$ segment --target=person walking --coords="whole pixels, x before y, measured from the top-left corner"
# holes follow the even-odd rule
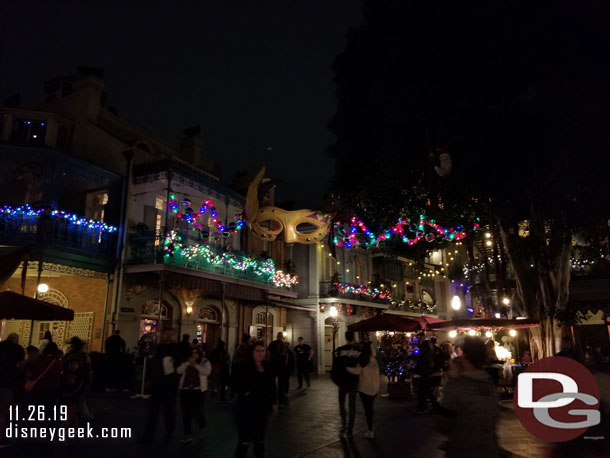
[[[222,402],[226,402],[226,390],[229,384],[230,372],[229,357],[225,343],[219,336],[216,347],[212,352],[211,357],[214,386],[214,390],[219,396],[219,400]]]
[[[122,370],[127,366],[124,364],[125,358],[126,342],[120,335],[120,330],[114,330],[113,334],[106,339],[105,344],[105,348],[108,365],[108,371],[106,391],[115,391],[126,387],[127,383],[124,379],[124,375],[126,371]]]
[[[333,355],[333,364],[331,370],[331,378],[338,387],[339,408],[341,419],[341,434],[353,435],[353,428],[355,420],[356,410],[356,396],[359,377],[349,372],[347,368],[354,368],[361,362],[361,352],[354,346],[355,340],[354,332],[346,330],[345,335],[346,344],[336,349]],[[345,398],[348,397],[349,417],[347,415],[345,405]]]
[[[176,369],[181,357],[179,348],[175,340],[175,329],[167,328],[162,332],[160,341],[150,362],[151,392],[150,405],[147,423],[143,439],[144,442],[153,442],[157,425],[161,411],[163,411],[166,436],[166,440],[171,438],[175,430],[176,400],[179,378]]]
[[[304,337],[298,337],[298,346],[295,346],[294,351],[296,358],[297,373],[298,385],[297,389],[301,389],[303,385],[303,379],[304,377],[308,388],[310,385],[310,370],[313,360],[313,351],[311,347],[304,343]]]
[[[365,342],[362,347],[361,362],[354,368],[348,367],[347,370],[354,375],[359,375],[358,390],[363,406],[368,429],[364,436],[370,439],[376,438],[373,428],[374,410],[374,402],[380,387],[379,366],[376,359],[376,352],[371,342]]]
[[[46,345],[42,355],[32,356],[26,363],[26,382],[25,386],[28,405],[44,405],[49,412],[58,401],[62,374],[62,366],[59,356],[58,347],[53,341]],[[31,348],[38,350],[32,346]]]
[[[271,369],[277,381],[279,407],[284,407],[287,403],[287,398],[289,379],[291,371],[290,365],[291,361],[290,349],[287,343],[284,341],[283,332],[281,331],[277,333],[277,338],[269,344],[267,351],[269,352],[271,360]]]
[[[416,414],[424,414],[430,411],[427,407],[427,401],[430,400],[433,408],[437,408],[438,404],[434,392],[434,387],[435,383],[440,377],[440,373],[441,367],[437,367],[437,362],[435,362],[435,356],[436,348],[430,341],[426,339],[425,334],[421,333],[418,337],[419,338],[418,355],[414,372],[419,375],[419,382],[417,392],[417,407]]]
[[[69,342],[70,346],[68,351],[62,358],[64,368],[64,372],[70,360],[76,360],[78,364],[76,368],[83,381],[83,385],[82,394],[79,398],[78,412],[81,418],[85,420],[93,420],[94,417],[89,408],[87,397],[91,387],[93,378],[92,367],[92,362],[90,357],[84,349],[84,343],[78,336],[73,336]]]
[[[235,389],[237,395],[236,412],[238,427],[238,442],[235,454],[235,458],[246,458],[250,444],[254,444],[254,458],[264,458],[264,440],[267,423],[270,416],[277,408],[277,392],[274,375],[269,364],[265,359],[265,344],[261,341],[257,341],[251,347],[251,352],[244,363],[235,367],[232,377],[232,385]]]
[[[499,398],[495,385],[487,372],[483,370],[487,358],[485,345],[480,338],[467,336],[462,346],[463,355],[455,359],[455,363],[461,366],[460,370],[449,374],[444,383],[443,390],[443,395],[440,401],[441,411],[445,415],[440,419],[444,423],[441,432],[448,433],[448,440],[445,445],[448,457],[469,458],[494,458],[500,455],[496,432],[496,425],[498,417],[498,404]]]
[[[187,443],[192,441],[191,428],[191,419],[195,419],[201,431],[206,425],[203,409],[205,401],[205,397],[208,386],[208,377],[211,373],[211,364],[203,355],[199,348],[193,348],[189,359],[177,367],[177,372],[181,377],[179,382],[180,398],[182,413],[184,431],[184,435],[183,443]]]

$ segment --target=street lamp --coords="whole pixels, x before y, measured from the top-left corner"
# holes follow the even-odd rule
[[[452,299],[451,301],[451,305],[453,309],[457,311],[458,310],[461,308],[461,300],[459,296],[455,295]]]
[[[48,292],[49,288],[48,284],[44,283],[40,283],[37,287],[37,291],[44,294],[44,293]]]
[[[338,328],[338,312],[337,308],[333,305],[332,307],[331,305],[329,312],[332,319],[333,333],[333,357],[335,352],[336,344],[336,336]]]
[[[507,306],[510,304],[510,299],[508,297],[504,297],[502,300],[503,304]]]

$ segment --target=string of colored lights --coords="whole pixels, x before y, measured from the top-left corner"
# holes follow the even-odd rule
[[[394,237],[400,238],[406,244],[413,245],[423,240],[430,242],[442,240],[451,241],[458,241],[464,239],[469,232],[476,230],[479,226],[479,217],[474,224],[472,229],[468,230],[461,226],[446,228],[437,223],[434,219],[428,219],[424,215],[420,215],[418,220],[404,219],[400,218],[395,225],[376,234],[368,228],[357,216],[353,216],[348,224],[334,222],[335,235],[332,241],[336,246],[350,248],[358,246],[367,248]]]
[[[298,276],[289,274],[275,268],[274,261],[271,259],[261,261],[249,256],[239,256],[230,252],[225,252],[220,254],[214,253],[208,245],[201,244],[191,245],[187,245],[182,241],[182,237],[175,231],[172,231],[167,234],[164,242],[165,257],[182,257],[188,260],[195,260],[204,262],[216,266],[227,266],[232,269],[243,272],[249,271],[253,273],[257,276],[267,280],[277,287],[289,287],[298,284]]]
[[[214,202],[208,199],[204,201],[198,212],[191,207],[192,202],[187,198],[179,202],[176,198],[175,194],[170,194],[168,204],[169,212],[176,215],[176,217],[190,224],[193,224],[193,230],[199,231],[202,239],[207,239],[210,235],[228,237],[231,233],[235,233],[243,228],[245,222],[237,215],[234,216],[234,221],[225,226],[219,221]],[[211,234],[207,229],[204,229],[202,224],[197,222],[198,218],[204,216],[209,211],[211,220],[218,230]],[[180,208],[182,205],[183,209]]]
[[[335,286],[340,294],[352,294],[369,298],[373,299],[377,299],[386,300],[390,298],[391,294],[390,290],[382,290],[364,285],[353,285],[345,283],[336,282]]]
[[[75,214],[59,210],[34,209],[28,204],[15,208],[6,205],[0,208],[0,213],[8,215],[12,217],[20,216],[25,218],[30,217],[37,217],[46,213],[52,218],[64,220],[69,224],[80,226],[102,232],[114,232],[118,230],[118,228],[107,224],[98,220],[93,220],[81,217]]]

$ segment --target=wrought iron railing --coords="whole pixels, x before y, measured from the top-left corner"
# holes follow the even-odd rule
[[[363,301],[384,304],[389,304],[389,299],[374,298],[363,295],[345,292],[344,293],[344,289],[338,287],[337,282],[327,281],[320,282],[320,297],[329,297],[344,298]],[[352,286],[357,287],[360,285],[349,285]],[[342,283],[346,286],[348,284]]]
[[[77,251],[92,256],[114,257],[117,239],[117,232],[104,231],[84,225],[78,225],[60,218],[49,218],[46,214],[32,215],[0,213],[0,244],[20,246],[28,246],[58,248],[63,248]]]
[[[247,261],[263,265],[269,259],[259,256],[255,256],[239,250],[226,251],[223,247],[210,243],[205,245],[211,255],[207,258],[205,256],[184,256],[179,253],[169,254],[165,242],[165,235],[152,231],[134,231],[129,235],[128,264],[144,264],[163,263],[229,277],[246,280],[261,284],[273,286],[280,289],[292,290],[295,286],[280,286],[269,279],[267,275],[256,274],[254,269],[248,269],[242,270],[234,268],[230,263],[218,263],[210,262],[209,257],[221,257],[229,253],[234,260],[241,261]],[[192,246],[197,244],[193,241],[186,241],[184,246]],[[182,240],[187,240],[185,235]]]

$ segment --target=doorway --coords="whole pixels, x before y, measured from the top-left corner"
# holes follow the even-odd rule
[[[325,371],[330,371],[332,367],[332,361],[333,357],[332,352],[333,327],[334,326],[325,325],[324,344],[324,363]]]

